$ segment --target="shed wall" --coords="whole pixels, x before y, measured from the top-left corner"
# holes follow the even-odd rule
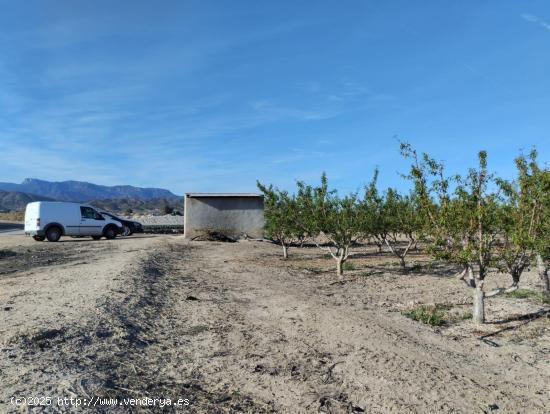
[[[263,236],[264,217],[263,210],[263,197],[185,197],[184,230],[185,238],[192,238],[203,233],[205,230],[218,231],[229,236],[237,237],[245,233],[249,236],[255,238],[259,238]]]

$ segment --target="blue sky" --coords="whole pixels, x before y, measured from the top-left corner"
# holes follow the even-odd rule
[[[449,169],[458,172],[475,163],[477,150],[487,149],[491,168],[507,178],[513,175],[513,159],[520,149],[537,145],[542,162],[550,159],[550,3],[546,1],[276,1],[34,1],[21,2],[2,0],[0,18],[0,181],[18,182],[27,177],[55,180],[75,179],[110,185],[118,184],[163,187],[180,194],[187,191],[255,191],[255,179],[292,189],[296,178],[312,182],[325,170],[332,185],[343,191],[355,191],[368,181],[376,165],[381,169],[380,185],[405,187],[397,172],[407,170],[398,153],[398,137],[448,163]]]

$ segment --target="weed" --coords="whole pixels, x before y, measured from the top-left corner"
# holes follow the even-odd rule
[[[351,271],[355,270],[355,266],[352,264],[354,263],[346,262],[343,265],[343,270],[346,271]]]
[[[402,314],[407,317],[420,322],[433,326],[442,326],[445,322],[445,313],[440,306],[428,306],[422,305],[412,310]]]
[[[471,320],[473,316],[471,312],[467,312],[463,313],[452,313],[446,314],[446,319],[450,322],[457,322],[467,320]]]
[[[542,293],[539,293],[539,294],[538,298],[542,305],[543,304],[550,305],[550,295]]]
[[[527,289],[519,289],[514,291],[507,294],[508,297],[518,299],[527,299],[532,298],[537,302],[541,304],[550,304],[550,296],[546,294]]]
[[[468,320],[473,318],[473,316],[472,312],[466,312],[463,314],[458,316],[457,319],[460,320]]]
[[[512,298],[519,299],[524,299],[528,298],[533,297],[537,294],[533,291],[528,289],[518,289],[507,294],[507,296]]]
[[[409,271],[414,273],[418,273],[422,272],[423,268],[422,264],[418,263],[414,263],[409,269]]]

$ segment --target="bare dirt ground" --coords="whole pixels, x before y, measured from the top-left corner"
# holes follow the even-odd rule
[[[311,413],[479,413],[550,413],[550,324],[547,306],[530,299],[500,297],[488,301],[488,323],[480,330],[462,317],[469,312],[470,291],[454,279],[452,269],[428,264],[424,257],[414,257],[412,270],[404,273],[390,256],[375,254],[374,249],[360,248],[341,284],[334,278],[333,262],[316,249],[292,249],[289,261],[281,260],[279,247],[263,242],[218,243],[214,242],[188,242],[177,236],[136,237],[96,242],[86,239],[68,239],[61,243],[38,243],[22,236],[2,236],[0,244],[0,412],[74,412]],[[52,405],[39,407],[16,407],[9,402],[13,396],[34,396],[98,398],[152,398],[189,399],[185,407],[101,406],[90,408]],[[401,312],[418,303],[445,304],[450,316],[444,326],[431,327],[405,317]],[[536,276],[528,272],[522,285],[532,287]],[[494,275],[491,283],[506,285],[507,277]]]

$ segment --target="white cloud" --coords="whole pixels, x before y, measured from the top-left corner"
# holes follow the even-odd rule
[[[539,17],[538,16],[527,13],[523,13],[521,16],[525,21],[536,24],[549,31],[550,31],[550,24]]]
[[[531,22],[538,22],[538,17],[527,13],[525,13],[520,16],[525,20]]]

